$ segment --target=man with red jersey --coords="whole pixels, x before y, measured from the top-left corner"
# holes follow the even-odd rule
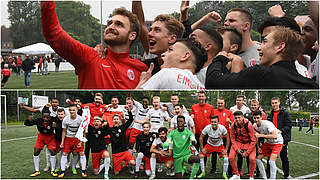
[[[10,68],[9,70],[9,66],[10,65],[6,64],[4,65],[4,69],[1,70],[1,74],[2,78],[1,83],[1,88],[4,88],[5,83],[7,82],[10,77],[11,73]]]
[[[214,109],[214,115],[218,116],[219,118],[219,124],[223,125],[225,127],[229,135],[229,130],[231,125],[234,121],[234,117],[233,116],[232,111],[225,108],[225,101],[223,97],[219,97],[217,100],[217,109]],[[213,152],[211,161],[212,165],[211,173],[215,173],[216,171],[216,170],[217,153]],[[222,134],[223,143],[226,148],[226,137],[223,135]],[[229,147],[228,149],[227,148],[229,154]],[[230,174],[231,172],[231,167],[230,169]]]
[[[41,2],[41,18],[43,33],[45,38],[50,46],[63,58],[70,62],[75,68],[78,75],[78,87],[81,89],[132,89],[137,86],[141,72],[146,71],[148,66],[136,59],[131,59],[129,56],[129,49],[133,42],[139,36],[140,27],[137,17],[127,10],[123,8],[118,8],[114,10],[112,18],[108,22],[108,26],[105,30],[104,35],[104,40],[108,47],[108,51],[106,57],[102,59],[93,48],[87,46],[71,38],[60,26],[55,9],[55,2],[51,1]]]
[[[230,134],[230,139],[232,143],[229,156],[229,161],[231,165],[233,170],[233,174],[235,174],[229,179],[240,179],[240,174],[236,163],[235,160],[236,155],[239,154],[243,157],[245,158],[245,157],[249,156],[249,160],[250,162],[249,164],[250,180],[253,179],[255,167],[256,167],[256,141],[255,132],[251,123],[246,119],[245,119],[243,114],[241,111],[237,111],[233,113],[235,120],[233,124],[231,125]]]
[[[195,137],[197,141],[198,142],[203,129],[208,125],[210,124],[210,116],[211,118],[214,114],[214,109],[212,105],[206,103],[206,98],[205,91],[201,91],[198,93],[198,97],[199,103],[192,106],[191,111],[191,116],[194,120],[195,130]],[[200,144],[199,146],[199,142],[196,146],[197,150],[199,150]],[[207,136],[205,139],[204,137],[204,142],[208,142],[207,141]],[[205,146],[206,143],[204,143]]]
[[[37,128],[39,132],[38,135],[37,140],[34,147],[34,153],[33,158],[34,162],[35,172],[29,176],[34,177],[40,175],[39,164],[39,157],[40,153],[44,146],[45,145],[47,145],[51,155],[50,157],[51,167],[51,175],[56,177],[58,175],[53,171],[55,170],[56,156],[56,143],[53,125],[54,124],[50,116],[50,112],[49,110],[46,110],[42,111],[42,118],[32,119],[32,116],[28,116],[28,118],[24,123],[24,125],[28,126],[37,125]]]

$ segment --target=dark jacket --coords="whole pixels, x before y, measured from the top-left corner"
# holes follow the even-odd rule
[[[152,76],[153,75],[160,71],[161,69],[161,64],[159,64],[158,57],[154,58],[144,60],[146,61],[141,61],[145,64],[146,64],[149,68],[152,62],[154,64],[154,68],[152,72]]]
[[[291,141],[291,134],[292,122],[291,117],[288,111],[284,109],[280,109],[280,111],[277,117],[277,123],[278,129],[282,131],[282,135],[284,140],[284,144],[286,144]],[[273,122],[274,110],[272,110],[270,114],[269,116],[268,114],[267,120]]]
[[[284,60],[278,62],[269,67],[265,67],[257,65],[244,69],[238,73],[229,73],[226,68],[226,64],[230,61],[225,56],[219,55],[212,61],[207,70],[205,86],[206,89],[318,89],[319,87],[315,82],[300,75],[297,71],[294,64],[290,61]]]
[[[25,59],[22,63],[22,67],[23,71],[27,72],[31,72],[32,69],[36,69],[34,67],[35,63],[29,58]]]

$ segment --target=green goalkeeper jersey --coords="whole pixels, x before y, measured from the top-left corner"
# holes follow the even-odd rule
[[[174,129],[176,130],[171,131],[168,135],[167,141],[163,144],[163,147],[168,146],[169,146],[170,143],[173,143],[173,158],[178,158],[182,157],[186,155],[190,155],[191,153],[190,146],[190,142],[192,141],[196,142],[195,136],[194,135],[190,130],[186,129],[183,130],[185,131],[179,132],[178,129]]]

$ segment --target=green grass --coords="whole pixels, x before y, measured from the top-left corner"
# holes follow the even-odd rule
[[[45,75],[47,76],[36,74],[38,73],[31,73],[31,77],[30,88],[28,89],[77,89],[78,85],[78,81],[77,77],[74,72],[75,71],[66,71],[64,72],[50,72],[50,75]],[[24,84],[24,77],[23,73],[19,76],[12,74],[11,76],[6,84],[4,89],[24,89],[26,88]]]
[[[29,176],[34,170],[32,155],[33,155],[33,149],[36,137],[26,139],[6,142],[1,142],[1,179],[17,179],[24,178],[22,179],[30,178]],[[313,173],[319,172],[319,149],[297,144],[290,142],[289,147],[290,175],[293,177],[297,177]],[[37,134],[37,130],[35,126],[31,127],[12,125],[10,124],[9,128],[1,131],[1,139],[6,140],[16,138],[36,136]],[[307,130],[305,127],[302,133],[299,133],[297,128],[292,128],[292,141],[295,141],[314,145],[319,147],[319,131],[317,127],[315,130],[315,135],[307,134],[303,133]],[[217,169],[217,174],[210,174],[211,165],[210,158],[207,164],[206,172],[207,171],[206,179],[217,179],[221,178],[222,166],[223,160],[218,158]],[[40,167],[41,175],[33,179],[52,179],[51,175],[47,172],[43,172],[43,168],[45,167],[45,153],[41,151],[40,158]],[[128,173],[127,169],[124,169],[119,176],[114,176],[112,171],[109,172],[111,178],[130,179],[134,177]],[[89,162],[88,176],[92,179],[103,178],[103,174],[96,176],[93,175],[91,164],[91,159]],[[81,178],[80,169],[78,175],[73,176],[71,173],[71,169],[68,169],[65,176],[68,179]],[[157,178],[167,178],[164,173],[157,173]],[[248,172],[245,161],[243,163],[243,172]],[[282,170],[280,158],[277,161],[277,167]],[[277,173],[277,178],[283,178],[282,174]],[[141,173],[141,178],[147,178],[143,173]],[[319,176],[315,176],[311,179],[319,178]],[[183,177],[188,179],[188,174]]]

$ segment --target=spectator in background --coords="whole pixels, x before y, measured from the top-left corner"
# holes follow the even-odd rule
[[[61,57],[59,57],[55,59],[55,72],[58,72],[59,70],[60,63],[61,61]]]
[[[47,57],[45,59],[44,57],[43,64],[43,72],[44,70],[43,75],[48,75],[48,64],[50,59],[51,58]]]
[[[299,124],[298,122],[299,126],[299,132],[303,131],[302,130],[303,124],[303,120],[301,119],[299,119]]]
[[[1,74],[2,78],[1,83],[1,88],[4,88],[5,83],[7,82],[9,78],[11,73],[9,68],[7,67],[9,67],[8,64],[5,64],[4,67],[5,68],[1,70]]]
[[[310,125],[309,123],[310,127],[305,133],[306,135],[311,129],[312,135],[314,135],[313,126],[314,122],[314,118],[311,118],[310,121]]]
[[[25,80],[25,85],[28,89],[30,87],[31,71],[33,69],[35,69],[34,65],[35,65],[34,61],[27,55],[27,57],[22,63],[22,68],[24,72]]]
[[[21,68],[22,64],[21,57],[19,56],[17,56],[17,64],[16,62],[17,66],[17,71],[19,76],[20,76]]]
[[[42,67],[43,61],[42,57],[39,57],[38,68],[38,74],[42,75]]]

